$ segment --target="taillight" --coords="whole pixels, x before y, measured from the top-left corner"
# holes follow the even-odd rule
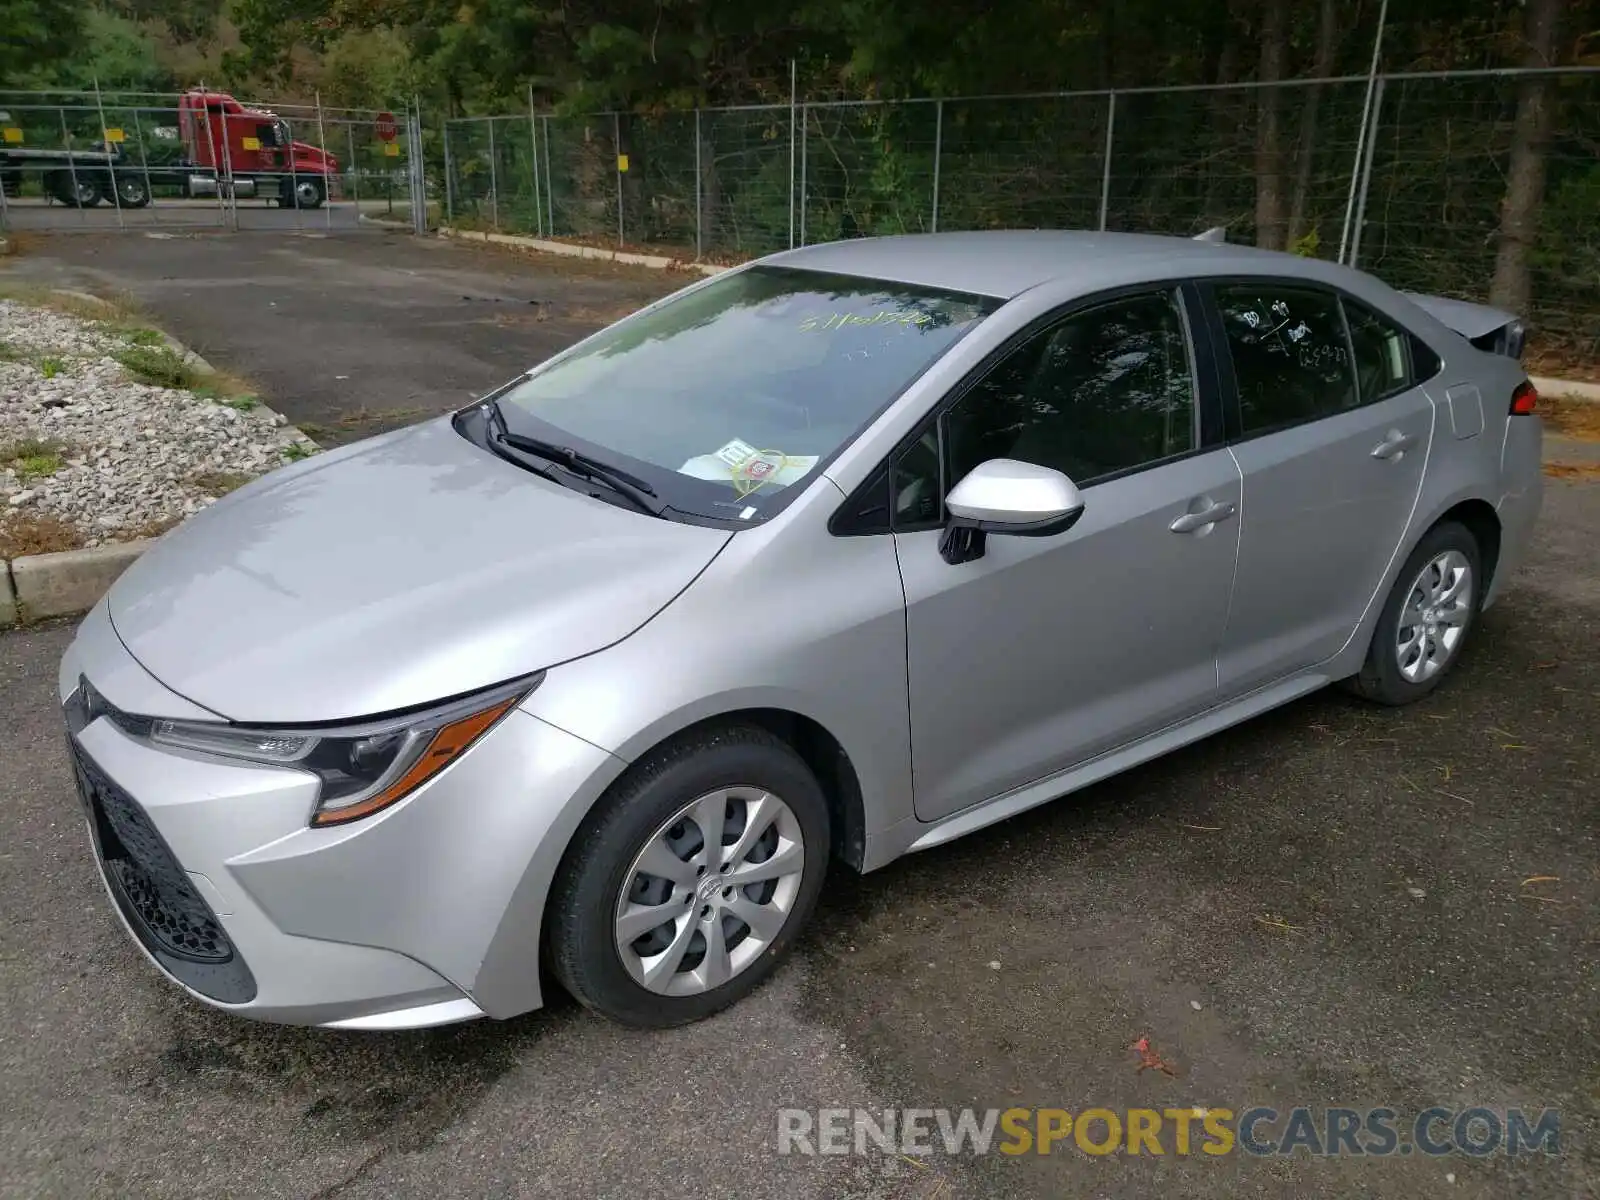
[[[1511,399],[1510,410],[1511,415],[1532,415],[1535,411],[1538,400],[1538,394],[1536,389],[1530,381],[1524,381],[1514,391]]]

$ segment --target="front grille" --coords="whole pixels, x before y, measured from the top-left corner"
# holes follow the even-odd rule
[[[103,772],[69,736],[69,742],[79,789],[88,809],[97,854],[112,893],[130,928],[161,966],[187,986],[225,1002],[241,1002],[254,998],[254,978],[238,955],[217,918],[136,800]]]

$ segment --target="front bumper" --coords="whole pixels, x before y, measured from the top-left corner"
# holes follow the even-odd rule
[[[508,913],[525,882],[551,813],[611,756],[520,711],[513,711],[448,768],[397,805],[366,820],[320,830],[309,827],[316,782],[303,772],[176,752],[130,735],[105,715],[77,713],[68,736],[95,855],[108,893],[124,925],[150,961],[197,999],[246,1017],[289,1023],[370,1029],[413,1028],[535,1008],[540,1003],[535,966],[520,974],[516,993],[477,997],[479,969],[498,937],[516,936]],[[70,714],[80,679],[114,681],[122,697],[138,696],[143,715],[178,716],[186,704],[139,669],[111,630],[102,606],[90,615],[62,663],[60,689]],[[524,949],[530,964],[537,960],[537,935]],[[119,694],[106,694],[106,702],[120,708]]]

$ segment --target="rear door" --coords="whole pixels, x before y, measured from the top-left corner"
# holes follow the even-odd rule
[[[1244,478],[1238,571],[1219,660],[1220,694],[1232,697],[1328,659],[1347,643],[1406,536],[1419,494],[1434,432],[1435,408],[1427,393],[1415,384],[1410,337],[1386,318],[1327,289],[1264,279],[1212,284],[1209,307],[1224,374],[1232,376],[1229,442]]]

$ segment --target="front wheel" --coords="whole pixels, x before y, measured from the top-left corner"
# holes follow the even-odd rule
[[[625,1025],[662,1028],[702,1019],[744,997],[776,968],[813,910],[827,869],[830,813],[816,778],[790,747],[760,727],[738,726],[713,730],[667,745],[640,762],[616,785],[579,832],[557,876],[550,903],[548,956],[555,976],[584,1005]]]
[[[1454,522],[1444,522],[1431,529],[1412,552],[1397,578],[1377,624],[1367,658],[1359,674],[1347,682],[1352,691],[1375,702],[1395,706],[1414,702],[1433,691],[1457,662],[1477,616],[1483,583],[1480,551],[1476,538],[1467,528]]]

